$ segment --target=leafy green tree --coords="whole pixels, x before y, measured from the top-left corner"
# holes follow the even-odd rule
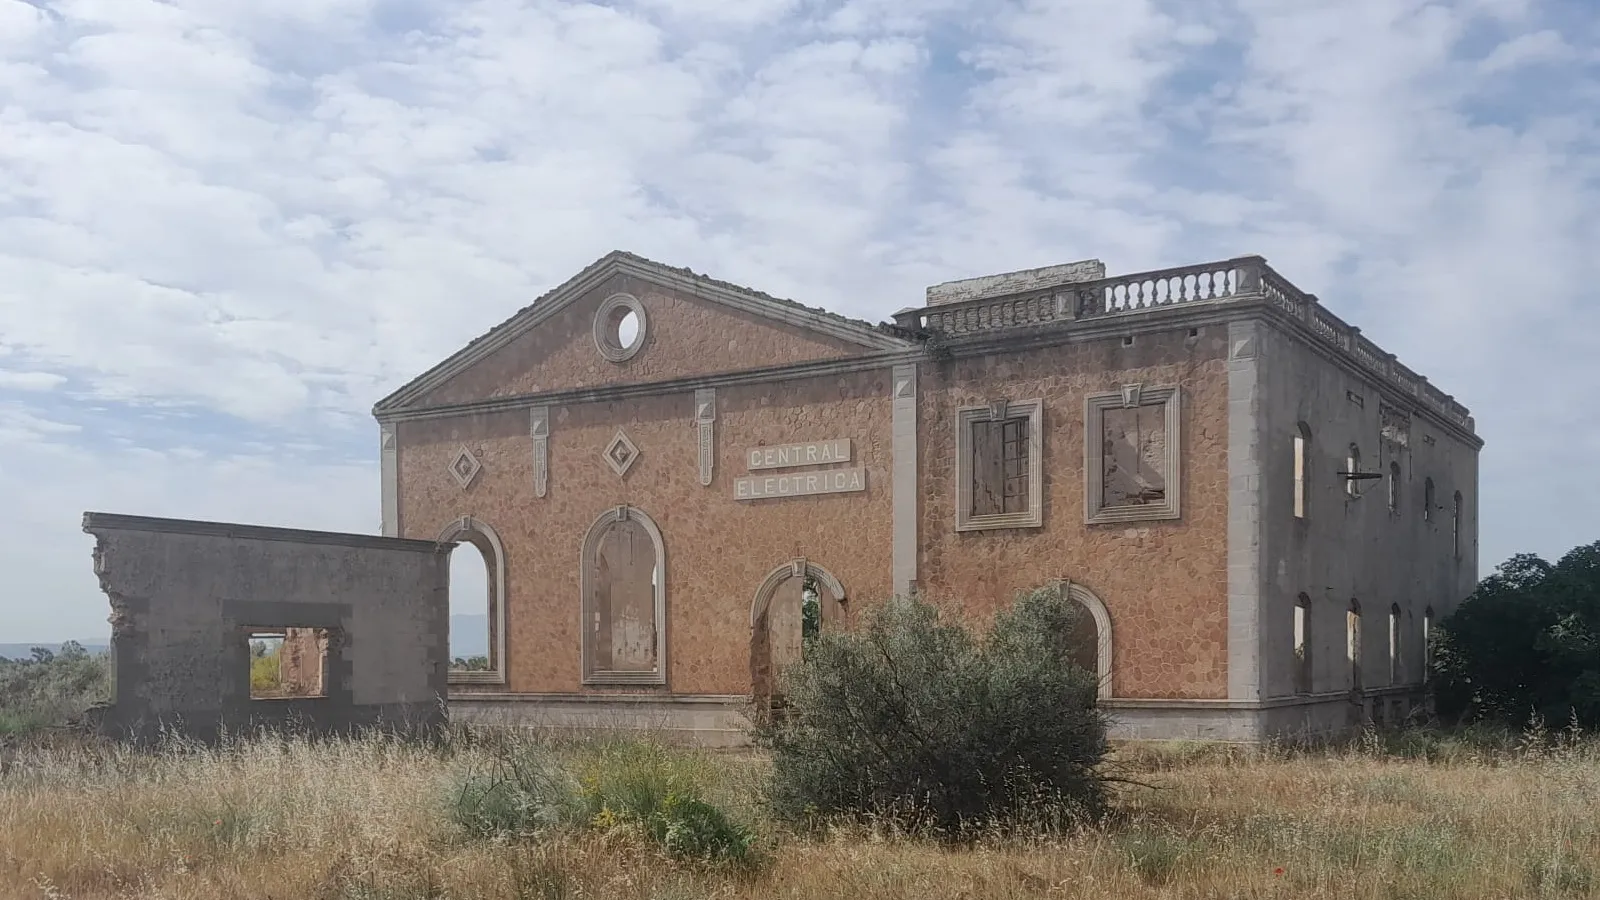
[[[1434,650],[1434,695],[1439,714],[1456,720],[1489,720],[1516,727],[1536,716],[1553,725],[1574,721],[1587,728],[1600,727],[1600,542],[1574,548],[1553,565],[1532,554],[1517,554],[1498,567],[1455,612],[1440,623]]]

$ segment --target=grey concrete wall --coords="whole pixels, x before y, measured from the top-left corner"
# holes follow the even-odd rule
[[[1420,685],[1423,675],[1422,619],[1430,605],[1438,622],[1474,589],[1478,574],[1478,465],[1475,438],[1424,412],[1421,405],[1341,364],[1332,349],[1322,350],[1283,323],[1260,323],[1257,328],[1260,455],[1260,664],[1263,699],[1294,695],[1293,612],[1297,596],[1303,592],[1311,599],[1312,695],[1350,690],[1350,672],[1346,648],[1346,614],[1352,597],[1362,604],[1362,684],[1369,692],[1390,687],[1389,614],[1392,603],[1401,607],[1402,685]],[[1303,521],[1294,517],[1293,439],[1300,421],[1311,428],[1309,513]],[[1408,446],[1397,450],[1380,439],[1380,406],[1384,401],[1411,414]],[[1351,498],[1337,472],[1346,468],[1347,447],[1354,442],[1361,450],[1361,471],[1383,472],[1385,477],[1359,483],[1360,497]],[[1461,552],[1453,552],[1450,504],[1454,491],[1463,493]],[[1388,509],[1389,462],[1400,464],[1398,513]],[[1423,517],[1424,484],[1430,476],[1435,481],[1437,505],[1430,522]],[[1308,714],[1318,727],[1339,717],[1324,701]],[[1292,724],[1273,716],[1268,726]]]
[[[190,521],[86,513],[83,529],[96,537],[95,568],[111,606],[115,701],[101,718],[105,729],[146,738],[163,726],[203,738],[223,727],[232,729],[296,721],[314,731],[339,731],[372,724],[402,729],[428,728],[443,723],[448,659],[448,549],[426,541]],[[252,700],[249,687],[249,628],[334,628],[335,644],[329,652],[325,697]]]

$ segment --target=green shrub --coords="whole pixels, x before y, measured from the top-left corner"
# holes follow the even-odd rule
[[[111,678],[108,653],[91,655],[79,644],[68,641],[57,654],[43,648],[35,648],[32,658],[24,660],[0,659],[0,733],[29,731],[37,728],[64,725],[77,721],[93,706],[111,700]]]
[[[960,626],[941,622],[936,608],[922,600],[900,598],[865,612],[861,626],[848,632],[825,632],[781,678],[785,702],[782,714],[765,719],[755,729],[756,742],[772,752],[771,797],[775,813],[790,820],[889,817],[904,826],[949,835],[997,825],[1059,825],[1098,814],[1103,808],[1105,781],[1098,768],[1106,752],[1105,717],[1096,707],[1097,678],[1071,661],[1093,632],[1086,612],[1059,589],[1049,588],[1023,595],[997,617],[987,638],[979,639]]]
[[[605,830],[619,828],[639,830],[677,859],[749,866],[757,861],[754,831],[731,820],[722,810],[704,798],[708,780],[699,764],[701,757],[647,741],[628,740],[603,743],[585,761],[580,779],[580,802],[588,825]]]
[[[581,810],[577,781],[562,765],[550,749],[533,742],[513,742],[497,748],[487,772],[468,774],[458,785],[451,808],[451,818],[469,836],[484,838],[503,838],[527,836],[577,820]]]

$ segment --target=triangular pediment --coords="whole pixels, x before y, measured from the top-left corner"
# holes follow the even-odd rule
[[[617,251],[604,257],[375,405],[377,413],[608,384],[665,380],[902,349],[913,343],[889,327],[855,320]],[[641,348],[633,353],[615,352],[598,334],[597,320],[627,302],[630,297],[642,308],[646,325]]]

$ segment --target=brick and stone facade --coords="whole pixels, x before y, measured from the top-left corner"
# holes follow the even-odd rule
[[[816,591],[821,628],[847,627],[860,605],[913,589],[979,622],[1023,590],[1057,585],[1088,606],[1098,626],[1103,699],[1123,736],[1252,739],[1287,731],[1334,729],[1410,706],[1420,695],[1421,628],[1469,593],[1476,576],[1476,456],[1480,444],[1466,411],[1254,258],[1112,278],[1096,260],[930,287],[927,305],[875,326],[614,252],[379,404],[386,535],[477,545],[490,564],[491,671],[451,673],[452,710],[482,720],[678,728],[708,742],[739,740],[740,711],[793,641],[765,629],[800,627],[801,583]],[[1388,662],[1390,609],[1398,609],[1395,643],[1412,663],[1397,669]],[[1380,470],[1381,478],[1346,478],[1348,446],[1360,447],[1358,473]],[[1426,478],[1443,507],[1423,516],[1419,506]],[[1352,665],[1348,625],[1365,638]]]

